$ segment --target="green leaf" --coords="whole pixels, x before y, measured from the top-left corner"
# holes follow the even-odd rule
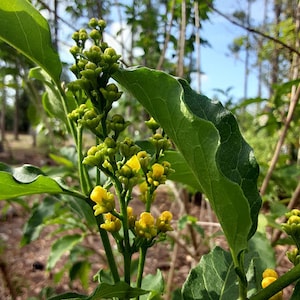
[[[73,235],[67,235],[62,237],[58,239],[53,243],[47,264],[47,268],[48,270],[53,268],[57,262],[61,257],[64,253],[72,249],[72,248],[83,240],[83,236],[79,234],[75,234]]]
[[[45,69],[55,82],[58,83],[60,78],[62,67],[58,54],[53,48],[51,40],[51,35],[47,21],[43,17],[30,3],[29,1],[19,0],[0,0],[0,39],[2,39],[16,49],[26,56],[31,60]]]
[[[44,108],[50,115],[58,118],[64,122],[66,124],[68,123],[64,106],[64,100],[56,84],[54,84],[50,77],[42,68],[38,67],[34,68],[32,68],[29,73],[29,78],[33,78],[38,80],[45,84],[46,91],[43,95],[42,100]]]
[[[184,184],[192,188],[196,191],[201,191],[201,187],[197,179],[186,161],[183,156],[180,152],[168,150],[164,152],[164,155],[161,160],[163,161],[163,160],[167,161],[171,163],[171,167],[175,170],[175,172],[170,174],[169,178],[170,180]]]
[[[42,202],[33,210],[32,214],[28,220],[24,227],[22,240],[21,241],[21,245],[23,246],[28,244],[32,241],[37,239],[42,229],[44,224],[43,224],[45,219],[50,216],[52,216],[55,211],[54,207],[57,203],[56,199],[52,197],[47,197],[42,200]]]
[[[290,299],[291,300],[296,300],[300,299],[300,281],[298,281],[295,286],[293,293]]]
[[[142,283],[142,289],[149,291],[151,292],[147,295],[144,295],[139,298],[142,300],[150,300],[161,299],[161,295],[163,294],[164,290],[164,281],[163,276],[160,270],[158,269],[155,275],[149,274],[144,277]]]
[[[143,289],[130,287],[127,283],[120,281],[113,285],[108,284],[106,283],[102,283],[99,285],[91,296],[87,298],[87,300],[110,299],[115,297],[121,299],[125,299],[134,298],[147,293],[149,292],[144,290]]]
[[[220,300],[237,299],[238,292],[237,277],[234,269],[234,265],[230,253],[216,246],[209,254],[203,256],[199,264],[195,268],[191,270],[186,282],[184,283],[182,291],[183,297],[184,300],[208,300],[206,299],[215,300]]]
[[[6,199],[13,198],[20,196],[35,194],[48,193],[62,193],[63,191],[59,184],[53,179],[44,174],[40,169],[31,165],[25,165],[21,167],[12,168],[0,162],[0,180],[1,184],[0,195],[0,200]]]
[[[124,70],[120,70],[113,76],[119,83],[135,96],[161,126],[176,145],[196,178],[202,190],[208,198],[218,218],[233,254],[236,259],[241,251],[247,248],[247,241],[254,233],[256,229],[258,212],[261,205],[261,200],[257,188],[258,166],[254,157],[252,150],[242,137],[235,119],[232,114],[228,111],[218,102],[213,101],[192,91],[186,82],[175,78],[163,72],[144,68],[133,68]]]
[[[186,185],[192,188],[197,191],[201,191],[201,187],[198,182],[197,179],[188,165],[181,153],[177,151],[171,150],[166,150],[163,157],[159,161],[167,161],[171,163],[172,169],[176,171],[170,174],[169,179]],[[155,148],[150,141],[140,140],[135,143],[142,149],[146,151],[152,155],[155,153]]]
[[[237,276],[231,254],[219,247],[215,247],[209,254],[205,255],[201,258],[200,263],[195,268],[191,270],[187,279],[183,286],[182,295],[184,300],[190,300],[194,299],[201,300],[219,300],[238,299],[239,291],[239,287],[237,281]],[[262,273],[265,267],[265,265],[256,252],[247,252],[245,256],[245,269],[248,285],[247,297],[249,298],[261,289],[260,283],[262,278]]]
[[[73,300],[80,299],[85,299],[88,297],[85,295],[79,294],[71,292],[67,292],[67,293],[62,294],[48,298],[48,300],[56,300],[73,299]]]
[[[69,272],[69,276],[71,281],[72,281],[78,278],[80,281],[84,289],[87,289],[89,285],[89,274],[91,267],[91,266],[90,262],[86,261],[79,261],[75,263],[74,263],[71,268]]]

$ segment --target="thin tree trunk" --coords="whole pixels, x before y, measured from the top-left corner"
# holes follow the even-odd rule
[[[291,122],[293,118],[294,112],[299,101],[300,93],[300,85],[296,86],[294,85],[291,90],[291,98],[289,107],[286,119],[281,133],[275,149],[274,154],[271,161],[270,166],[262,184],[260,192],[263,196],[265,193],[273,172],[276,166],[280,153],[281,149],[283,145]],[[297,7],[297,13],[295,23],[296,24],[295,29],[295,37],[296,35],[295,47],[299,48],[300,44],[300,40],[299,36],[300,30],[300,1]],[[299,55],[295,54],[293,55],[292,70],[292,80],[298,78],[299,72]]]
[[[156,68],[156,69],[161,70],[164,62],[167,49],[171,34],[172,25],[174,16],[175,0],[172,0],[171,4],[170,19],[169,24],[166,24],[165,37],[163,48],[157,65]],[[167,8],[167,3],[166,6],[166,14],[168,9]]]
[[[277,43],[274,43],[274,48],[272,53],[271,64],[271,69],[270,88],[270,97],[273,93],[273,86],[274,84],[278,83],[279,63],[279,53],[280,55],[279,49]],[[274,34],[275,39],[279,40],[279,32],[278,27],[280,22],[281,10],[281,1],[277,0],[274,0],[274,9],[275,19],[274,24],[276,29],[275,32],[275,36]]]
[[[199,6],[198,1],[194,1],[195,21],[195,28],[196,32],[195,35],[196,55],[196,66],[197,80],[197,84],[196,91],[199,93],[201,90],[201,68],[200,43],[200,25]]]
[[[250,42],[250,35],[249,31],[247,31],[246,40],[245,59],[244,81],[244,99],[247,99],[248,97],[248,87],[249,69],[249,60],[250,52],[249,54]],[[247,27],[250,27],[250,23],[251,5],[251,0],[248,0],[247,11],[247,17],[246,21]]]
[[[14,117],[13,126],[14,138],[16,141],[19,140],[19,117],[20,113],[19,112],[20,94],[19,86],[18,82],[18,78],[16,76],[15,79],[16,86],[15,93],[15,102]]]
[[[185,47],[185,43],[186,23],[186,1],[184,0],[182,0],[181,7],[181,20],[180,33],[179,40],[178,59],[177,72],[177,76],[182,77],[184,76],[184,61]]]
[[[2,98],[1,104],[0,121],[0,129],[1,133],[0,144],[0,152],[4,152],[5,150],[4,143],[6,138],[5,133],[5,123],[6,105],[6,90],[4,82],[4,78],[3,80]]]

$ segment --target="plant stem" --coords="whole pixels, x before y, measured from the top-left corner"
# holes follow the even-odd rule
[[[82,139],[83,129],[81,125],[78,125],[77,128],[77,149],[78,165],[79,175],[81,188],[82,192],[87,196],[91,188],[88,175],[85,167],[82,163],[83,158],[82,149]]]
[[[148,248],[144,246],[141,246],[139,250],[139,255],[140,253],[139,260],[138,268],[137,279],[137,288],[141,288],[143,275],[144,268],[146,257],[147,250]],[[138,300],[138,297],[137,298]]]
[[[102,214],[96,217],[96,218],[100,236],[103,244],[106,256],[109,266],[109,267],[115,283],[120,281],[120,279],[115,260],[113,254],[109,238],[107,233],[106,230],[102,229],[100,226],[104,221],[103,215]]]
[[[298,264],[289,271],[280,277],[275,281],[271,284],[265,288],[261,290],[256,294],[249,299],[252,300],[263,300],[268,299],[280,291],[300,278],[300,264]]]

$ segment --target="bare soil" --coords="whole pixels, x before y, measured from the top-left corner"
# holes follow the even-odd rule
[[[91,257],[92,267],[90,285],[88,290],[84,290],[79,281],[75,281],[70,287],[67,273],[57,284],[54,280],[55,274],[59,272],[66,262],[66,255],[51,272],[45,270],[47,260],[54,237],[50,235],[54,228],[49,227],[42,231],[41,237],[27,246],[20,247],[23,227],[31,212],[16,204],[7,205],[6,201],[0,201],[0,300],[16,299],[20,300],[31,299],[46,299],[47,292],[60,293],[70,290],[86,294],[92,292],[96,285],[93,281],[93,276],[99,269],[106,268],[106,263],[103,251],[99,246],[98,236],[90,236],[86,242],[97,252]],[[187,213],[196,217],[201,221],[201,226],[206,230],[204,238],[187,227],[178,233],[172,232],[169,239],[174,242],[162,242],[155,245],[149,252],[145,270],[145,274],[155,274],[158,269],[162,270],[166,284],[166,294],[165,299],[171,299],[170,292],[182,286],[191,268],[197,264],[202,255],[206,253],[217,244],[226,248],[226,244],[220,232],[220,227],[214,215],[206,201],[200,201],[196,199],[191,200],[185,192],[178,193],[174,186],[167,185],[158,191],[156,202],[153,206],[153,214],[157,215],[164,210],[171,210],[174,215],[174,226],[175,228],[179,217]],[[8,149],[5,153],[0,153],[0,161],[16,165],[27,163],[40,166],[51,161],[37,148],[32,147],[32,140],[30,136],[20,134],[20,140],[16,142],[10,134],[7,139]],[[283,273],[292,266],[281,254],[287,250],[282,246],[276,248],[279,265],[278,269],[279,273]],[[133,199],[136,211],[142,210],[141,202]],[[286,290],[284,298],[289,300],[290,290]]]

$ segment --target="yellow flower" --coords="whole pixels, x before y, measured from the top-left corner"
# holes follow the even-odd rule
[[[263,273],[263,279],[261,283],[263,289],[264,288],[265,288],[271,284],[275,281],[277,280],[278,276],[277,272],[275,270],[271,269],[266,269]],[[277,293],[270,298],[268,299],[271,300],[282,300],[283,298],[283,292],[281,291]]]
[[[147,212],[142,212],[144,213],[141,213],[139,221],[136,221],[135,224],[135,230],[137,235],[145,238],[150,239],[156,236],[157,234],[157,229],[155,225],[155,221],[154,218],[151,213]]]
[[[137,156],[138,155],[133,155],[126,163],[126,165],[130,167],[132,171],[138,172],[141,168],[140,162]]]
[[[277,272],[273,269],[267,268],[269,269],[267,269],[264,271],[262,277],[263,275],[263,278],[269,277],[273,277],[277,279],[278,277],[278,276]]]
[[[112,232],[116,232],[120,230],[121,226],[121,221],[113,215],[110,213],[106,213],[104,217],[105,217],[105,223],[104,223],[99,226],[107,231]]]
[[[173,229],[170,224],[173,217],[172,213],[169,211],[165,211],[161,213],[161,214],[158,218],[156,222],[157,229],[162,232],[172,231]]]
[[[133,208],[129,206],[127,206],[127,210],[128,224],[129,228],[132,228],[130,229],[134,228],[135,223],[136,219],[136,217],[133,212]]]
[[[152,171],[153,177],[158,179],[159,178],[164,174],[164,168],[161,164],[155,163],[152,167]]]
[[[112,211],[115,207],[114,195],[102,187],[100,186],[96,186],[93,190],[90,195],[90,199],[96,203],[97,204],[93,206],[95,216],[100,215],[98,214],[106,213]]]
[[[160,184],[164,184],[166,180],[165,169],[161,164],[156,163],[152,165],[152,170],[147,173],[147,178],[149,183],[155,187],[159,186]]]

